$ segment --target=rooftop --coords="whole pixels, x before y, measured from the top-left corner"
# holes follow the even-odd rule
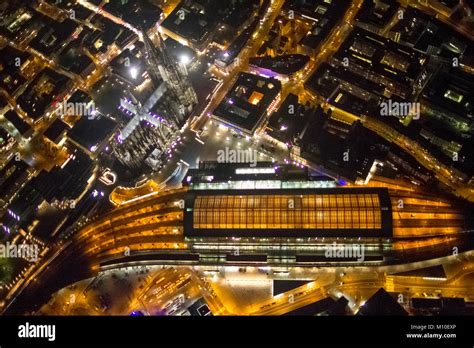
[[[362,307],[358,311],[357,315],[368,316],[379,316],[390,315],[407,316],[408,314],[403,307],[399,304],[395,298],[394,298],[381,287],[373,296],[368,299]]]
[[[19,132],[19,133],[23,135],[31,129],[31,126],[27,123],[13,110],[10,110],[4,114],[4,117],[13,124],[13,125]]]
[[[81,117],[75,124],[73,129],[70,131],[68,136],[86,149],[91,151],[101,143],[110,134],[111,134],[115,127],[115,122],[105,117],[97,117],[93,119],[89,119],[86,117]]]
[[[272,105],[279,95],[281,91],[281,84],[278,80],[241,72],[230,92],[224,98],[220,105],[214,111],[214,116],[226,123],[248,133],[253,133],[256,128],[265,114],[270,114],[272,110]]]
[[[272,57],[270,56],[249,58],[249,64],[256,67],[260,71],[262,75],[268,74],[271,78],[278,74],[283,75],[292,75],[302,69],[307,65],[310,60],[309,56],[298,54],[290,54],[286,55]]]
[[[312,113],[311,110],[300,104],[299,104],[297,95],[289,94],[283,102],[278,110],[273,113],[270,118],[267,127],[267,133],[272,137],[284,143],[293,143],[298,136],[302,133],[308,122]]]
[[[134,28],[147,30],[146,31],[154,26],[160,18],[163,12],[159,7],[147,1],[131,0],[127,0],[125,1],[112,1],[108,2],[103,6],[104,10],[132,25]]]
[[[132,85],[137,86],[143,83],[145,79],[146,68],[145,63],[142,57],[138,57],[134,54],[129,50],[129,49],[125,50],[111,61],[110,66],[113,72],[126,81]]]
[[[375,27],[381,29],[390,22],[390,21],[396,13],[399,7],[398,3],[387,0],[369,0],[365,1],[362,7],[357,16],[357,20]]]
[[[53,103],[63,90],[66,89],[70,80],[69,78],[54,71],[49,68],[45,68],[42,72],[37,75],[34,80],[30,83],[26,89],[17,99],[17,101],[21,108],[34,120],[38,120]]]
[[[30,46],[47,57],[59,52],[65,41],[69,37],[77,30],[78,24],[73,20],[68,18],[61,22],[58,22],[48,17],[44,16],[41,20],[42,27],[30,43]]]
[[[58,118],[52,123],[44,133],[44,136],[48,138],[51,142],[57,143],[60,139],[61,136],[64,135],[69,128],[65,123]]]
[[[185,225],[185,236],[190,237],[310,237],[390,237],[392,233],[391,203],[386,189],[360,188],[326,188],[326,189],[232,190],[189,191],[186,200]]]
[[[211,35],[216,28],[217,22],[209,15],[198,6],[194,6],[192,2],[190,6],[185,3],[187,2],[181,2],[181,4],[175,8],[171,14],[162,22],[161,26],[167,30],[184,39],[190,43],[194,48],[203,49],[205,44],[211,37]]]

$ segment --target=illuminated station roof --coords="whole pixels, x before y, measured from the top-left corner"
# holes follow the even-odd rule
[[[387,189],[373,188],[308,188],[304,189],[205,190],[192,190],[187,193],[185,208],[185,236],[189,238],[212,237],[226,238],[239,237],[271,238],[276,237],[296,238],[305,237],[351,237],[390,238],[392,234],[392,218],[391,205]]]
[[[391,203],[387,188],[350,187],[337,187],[337,183],[332,179],[324,176],[311,176],[307,168],[291,165],[275,165],[270,162],[260,162],[255,168],[247,164],[225,164],[213,162],[202,162],[197,169],[189,169],[183,184],[189,187],[185,200],[184,233],[187,238],[213,237],[218,238],[246,237],[251,238],[266,238],[279,237],[294,238],[307,237],[311,238],[330,237],[392,238],[392,218]]]

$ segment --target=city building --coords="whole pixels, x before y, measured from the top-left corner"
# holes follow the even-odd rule
[[[390,31],[389,35],[396,41],[432,56],[436,56],[437,58],[447,60],[450,64],[456,57],[460,62],[465,58],[472,57],[473,53],[470,41],[450,26],[440,21],[435,15],[431,15],[409,6],[404,12],[402,17]]]
[[[398,301],[394,297],[382,288],[380,288],[377,292],[366,301],[362,307],[358,310],[357,315],[362,316],[394,316],[392,315],[401,316],[406,316],[409,314]]]
[[[299,103],[298,96],[290,93],[280,106],[271,116],[266,127],[265,132],[273,139],[286,146],[298,145],[298,139],[310,122],[314,110]]]
[[[21,87],[23,87],[27,80],[23,75],[24,70],[31,62],[31,55],[16,49],[8,45],[0,50],[0,86],[12,96],[16,96]]]
[[[11,124],[21,136],[27,138],[31,135],[33,131],[30,125],[18,115],[18,113],[13,110],[9,110],[3,114],[3,117],[11,123]],[[14,135],[16,134],[11,134]]]
[[[42,120],[48,110],[53,110],[56,104],[62,100],[71,86],[72,84],[72,80],[66,76],[59,73],[49,68],[45,68],[35,77],[33,81],[29,83],[28,87],[21,93],[17,99],[17,103],[33,122],[38,122]]]
[[[313,110],[311,117],[312,122],[303,130],[297,142],[295,152],[299,157],[310,163],[320,163],[325,167],[349,181],[360,184],[367,184],[377,169],[377,164],[386,159],[386,154],[383,148],[384,142],[373,133],[363,127],[360,122],[355,122],[349,126],[339,121],[332,119],[329,114],[325,114],[321,109]]]
[[[117,47],[121,50],[126,48],[133,43],[138,39],[138,35],[127,27],[116,23],[103,16],[99,14],[95,14],[94,16],[89,19],[90,24],[101,31],[100,37],[100,41],[95,40],[96,46],[100,47],[102,46],[107,47],[111,46],[113,47]]]
[[[245,134],[252,135],[266,116],[271,115],[279,101],[281,90],[281,82],[272,78],[268,78],[247,73],[240,73],[236,82],[220,104],[213,112],[213,117],[225,125],[236,129],[236,130]]]
[[[217,27],[217,22],[207,13],[207,9],[205,9],[197,3],[193,1],[182,1],[173,11],[161,24],[159,28],[160,32],[189,47],[190,47],[199,52],[204,51],[208,46],[213,38],[213,34]]]
[[[31,34],[30,28],[34,25],[39,16],[37,12],[30,8],[21,6],[20,7],[16,6],[12,3],[5,3],[0,10],[0,15],[3,20],[0,25],[0,33],[11,39],[13,39],[21,43]]]
[[[420,89],[424,84],[428,76],[426,72],[426,66],[429,58],[413,49],[410,49],[386,38],[364,30],[356,28],[345,41],[335,56],[333,62],[336,65],[344,67],[361,78],[380,85],[384,86],[384,95],[389,99],[392,95],[409,99],[417,88]]]
[[[135,98],[133,94],[129,96],[131,100],[126,97],[122,98],[118,109],[132,117],[119,132],[116,136],[113,146],[113,150],[116,157],[121,163],[127,167],[136,169],[141,167],[144,161],[153,169],[158,169],[165,160],[165,152],[177,135],[179,129],[184,124],[198,102],[196,93],[188,78],[187,70],[183,63],[177,63],[171,56],[159,33],[157,34],[158,46],[157,48],[147,34],[143,32],[143,55],[148,75],[152,82],[153,92],[143,103]],[[134,79],[143,74],[143,66],[129,58],[128,64],[124,64],[127,57],[121,58],[122,64],[121,68],[126,70],[125,75],[129,74],[127,80]]]
[[[41,21],[41,27],[36,36],[35,35],[29,43],[29,46],[39,52],[45,57],[49,59],[53,58],[60,54],[65,47],[65,43],[69,41],[69,39],[78,29],[78,25],[74,20],[67,18],[60,22],[56,21],[51,18],[46,16],[42,16]]]
[[[469,74],[463,72],[454,68],[450,67],[446,69],[440,69],[431,79],[423,91],[421,101],[427,108],[425,114],[431,118],[435,119],[447,126],[451,131],[464,137],[469,136],[474,132],[474,82]]]
[[[310,56],[317,53],[322,44],[341,19],[349,6],[349,2],[337,0],[326,1],[322,0],[311,1],[297,0],[285,1],[283,10],[286,17],[290,19],[292,26],[295,21],[289,17],[310,24],[309,30],[305,31],[304,35],[297,43],[297,52],[303,54]]]
[[[86,34],[81,32],[77,39],[70,42],[63,50],[58,59],[59,64],[68,71],[79,76],[83,79],[85,79],[89,76],[96,71],[96,66],[86,50],[85,51],[83,47],[82,42]]]
[[[373,32],[376,34],[382,34],[385,30],[395,18],[395,16],[404,17],[404,12],[400,10],[400,5],[396,2],[385,0],[369,0],[364,2],[361,9],[356,17],[357,25],[365,30]]]
[[[101,151],[103,144],[108,142],[109,138],[116,129],[117,125],[114,121],[109,118],[103,116],[99,116],[91,120],[90,118],[84,117],[79,118],[74,124],[73,128],[69,131],[67,136],[69,141],[70,141],[80,148],[86,153],[93,154]]]
[[[64,143],[65,137],[68,132],[70,128],[69,126],[60,119],[59,118],[54,121],[53,122],[43,134],[47,139],[56,144]]]
[[[344,13],[348,6],[349,5],[347,1],[339,0],[318,0],[314,1],[304,0],[290,0],[285,2],[284,7],[284,11],[292,11],[297,16],[316,22],[324,20],[329,20],[334,16],[338,14],[340,15]]]
[[[144,57],[138,52],[134,55],[130,49],[125,49],[110,62],[109,69],[111,69],[112,73],[124,82],[128,84],[131,88],[135,88],[143,84],[146,79],[146,66]]]
[[[192,243],[192,248],[198,252],[202,250],[201,258],[209,262],[213,259],[218,262],[223,253],[228,253],[228,260],[235,261],[274,262],[293,263],[337,261],[337,256],[329,257],[325,252],[330,245],[355,245],[360,242],[367,246],[366,261],[382,260],[384,250],[389,249],[392,235],[392,220],[391,203],[387,189],[334,187],[334,183],[325,178],[314,178],[309,180],[304,171],[283,166],[275,167],[270,163],[251,168],[242,164],[228,165],[218,165],[213,171],[208,169],[214,166],[203,165],[202,169],[190,170],[185,181],[189,188],[185,200],[184,225],[184,237]],[[342,261],[355,261],[354,257],[342,257]],[[217,249],[218,253],[212,253],[211,249]],[[274,245],[280,245],[275,251]],[[212,173],[219,174],[216,178]]]
[[[310,77],[305,83],[305,88],[314,94],[322,97],[328,102],[345,111],[359,115],[380,115],[380,110],[379,106],[382,102],[385,89],[382,85],[360,78],[360,76],[352,72],[347,67],[334,67],[324,62]]]
[[[2,193],[0,200],[0,210],[5,209],[14,197],[20,192],[22,188],[32,177],[33,171],[31,171],[26,163],[22,161],[18,161],[13,157],[8,163],[1,168],[0,173],[0,189]]]
[[[123,0],[121,1],[111,1],[104,4],[103,9],[137,29],[141,28],[147,31],[155,26],[162,18],[163,12],[160,7],[156,6],[150,2],[143,1],[137,1]]]
[[[251,38],[259,22],[259,18],[257,18],[244,30],[229,44],[227,48],[222,51],[216,59],[215,62],[216,66],[225,72],[227,72],[232,63],[237,63],[236,59],[242,51],[246,46]]]
[[[288,78],[293,77],[297,72],[301,70],[309,63],[310,59],[308,56],[297,54],[290,55],[285,55],[274,57],[268,57],[270,56],[250,58],[249,64],[251,71],[264,77],[277,78],[281,80],[288,80]]]

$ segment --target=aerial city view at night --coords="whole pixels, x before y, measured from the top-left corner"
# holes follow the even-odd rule
[[[151,317],[166,325],[169,316],[189,316],[195,322],[221,319],[196,317],[289,316],[334,317],[354,323],[367,317],[474,318],[474,0],[0,0],[0,316],[20,324],[10,334],[22,342],[41,337],[45,343],[56,340],[38,325],[44,317],[118,317],[131,322]],[[449,320],[431,327],[402,326],[404,339],[419,333],[418,344],[434,337],[447,344],[461,335]]]

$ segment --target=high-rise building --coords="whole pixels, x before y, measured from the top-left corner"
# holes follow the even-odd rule
[[[181,116],[190,112],[197,103],[197,96],[188,78],[188,74],[184,64],[176,63],[167,51],[166,45],[159,33],[157,33],[158,43],[159,43],[157,48],[146,34],[147,33],[143,33],[145,55],[149,73],[155,84],[162,79],[166,84],[174,100],[179,101],[178,114]]]
[[[113,147],[115,155],[121,163],[130,168],[139,168],[144,162],[154,169],[161,167],[161,160],[164,153],[177,134],[186,117],[190,114],[197,103],[197,96],[188,78],[188,74],[185,66],[174,61],[170,56],[164,42],[158,33],[158,47],[156,47],[146,33],[142,31],[142,36],[144,44],[143,53],[149,75],[153,85],[153,93],[143,104],[131,95],[131,99],[122,98],[120,108],[129,114],[133,115],[132,119],[123,127],[117,136]],[[160,115],[155,114],[151,109],[157,109]]]

